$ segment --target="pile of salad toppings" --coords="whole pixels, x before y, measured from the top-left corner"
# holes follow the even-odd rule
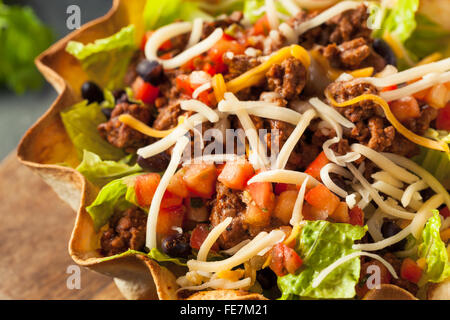
[[[170,261],[187,266],[188,272],[177,280],[180,296],[206,289],[244,289],[286,299],[302,297],[323,298],[362,298],[369,289],[366,283],[373,265],[381,269],[381,283],[392,283],[416,295],[427,281],[440,282],[449,276],[448,253],[450,196],[440,180],[410,159],[427,151],[429,156],[449,153],[445,132],[449,131],[450,60],[432,58],[404,71],[397,71],[397,56],[385,40],[375,39],[368,25],[369,11],[366,4],[345,0],[324,10],[302,10],[292,1],[283,1],[284,13],[278,11],[273,0],[264,3],[267,13],[252,22],[240,10],[214,19],[203,15],[190,22],[174,22],[147,32],[137,50],[131,44],[133,28],[128,27],[109,38],[108,52],[126,63],[125,67],[117,65],[112,72],[123,77],[125,84],[117,86],[117,80],[95,76],[81,88],[84,102],[61,114],[63,121],[83,160],[77,169],[101,189],[97,198],[87,209],[100,235],[99,252],[106,257],[134,250],[160,261]],[[91,65],[103,44],[99,41],[89,45],[70,43],[67,49],[86,66]],[[73,117],[82,114],[97,126],[97,137],[93,139],[71,127]],[[223,137],[202,137],[209,128],[222,133],[243,129],[242,150]],[[186,146],[191,146],[190,160],[182,156]]]

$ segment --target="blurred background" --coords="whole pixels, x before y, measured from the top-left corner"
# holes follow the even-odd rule
[[[24,92],[15,92],[13,88],[7,86],[2,79],[2,63],[6,65],[5,57],[8,53],[0,46],[0,93],[0,161],[15,149],[18,143],[25,132],[50,106],[57,96],[55,90],[38,75],[32,74],[33,87],[36,82],[38,88],[32,89],[26,88]],[[112,5],[112,0],[33,0],[13,1],[3,0],[4,5],[25,6],[30,7],[42,24],[49,36],[44,39],[35,40],[45,48],[46,42],[54,42],[63,37],[72,31],[67,28],[66,21],[69,16],[66,12],[69,5],[76,5],[80,8],[82,24],[101,16],[108,12]],[[9,24],[8,17],[12,20],[19,30],[24,30],[23,23],[37,23],[20,11],[8,12],[4,9],[0,9],[0,40],[5,24]],[[14,50],[14,55],[24,55],[31,62],[31,57],[25,55],[31,52],[25,46]],[[3,68],[4,77],[12,77],[17,74],[17,70]]]

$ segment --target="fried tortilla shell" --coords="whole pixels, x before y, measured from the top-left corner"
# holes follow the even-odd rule
[[[124,254],[112,259],[102,257],[99,252],[99,234],[95,231],[92,220],[85,208],[94,200],[99,190],[87,181],[75,168],[79,162],[76,151],[65,130],[60,115],[61,111],[82,100],[80,90],[82,83],[89,79],[76,59],[65,51],[67,43],[72,40],[87,43],[110,36],[129,24],[134,24],[136,28],[136,44],[141,39],[144,32],[142,14],[145,4],[145,0],[114,0],[112,9],[104,16],[83,26],[55,44],[39,56],[36,60],[37,67],[60,95],[45,114],[26,132],[18,147],[18,159],[26,166],[38,174],[52,187],[59,197],[68,203],[77,213],[76,220],[69,244],[69,252],[74,261],[80,265],[112,277],[126,299],[162,299],[167,300],[180,299],[176,292],[179,287],[175,281],[178,267],[173,264],[160,264],[142,255]],[[238,290],[211,290],[192,294],[187,298],[196,299],[261,300],[266,298],[262,295]],[[395,293],[389,297],[395,298]],[[436,297],[432,293],[431,298]]]

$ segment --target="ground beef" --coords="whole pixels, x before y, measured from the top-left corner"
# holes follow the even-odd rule
[[[111,118],[105,123],[103,123],[98,126],[98,130],[101,136],[111,144],[119,148],[123,148],[128,151],[132,151],[143,146],[147,145],[151,142],[151,138],[135,130],[119,121],[119,116],[122,114],[129,114],[144,123],[149,123],[151,119],[151,114],[150,107],[146,105],[127,103],[129,102],[122,102],[117,104],[111,114]]]
[[[179,103],[175,103],[159,109],[159,112],[153,124],[153,127],[158,130],[166,130],[177,126],[178,122],[178,117],[182,115],[184,113],[183,112],[180,107]]]
[[[325,46],[332,43],[339,44],[360,37],[370,42],[372,30],[367,27],[367,21],[369,16],[366,5],[362,5],[354,10],[349,10],[332,18],[323,24],[306,32],[299,37],[299,44],[307,48],[311,48],[316,44]],[[316,11],[309,13],[302,11],[295,17],[290,19],[288,23],[291,27],[295,27],[306,21],[311,19],[320,13]]]
[[[246,209],[246,205],[242,201],[241,196],[241,192],[231,189],[219,182],[217,182],[216,189],[216,197],[211,204],[212,208],[210,217],[210,221],[213,227],[217,225],[228,217],[232,217],[233,219],[231,223],[221,235],[218,241],[221,248],[227,249],[232,247],[244,240],[249,238],[250,236],[242,220],[241,215]]]
[[[225,80],[228,81],[234,78],[259,65],[260,61],[255,57],[248,56],[244,54],[240,55],[229,55],[225,54],[223,57],[224,64],[228,67],[228,72],[225,77]]]
[[[206,38],[217,28],[221,28],[225,30],[226,29],[235,23],[239,28],[240,24],[240,23],[243,18],[243,13],[240,11],[236,11],[231,14],[227,16],[222,19],[218,19],[213,21],[208,21],[204,23],[203,24],[203,30],[201,39],[205,39]]]
[[[115,214],[110,221],[109,228],[102,234],[101,241],[101,253],[105,256],[109,256],[121,253],[129,249],[142,251],[144,249],[146,232],[146,223],[147,217],[144,211],[135,207],[120,213]]]
[[[273,64],[266,74],[268,89],[281,95],[285,99],[289,100],[299,96],[306,84],[306,69],[300,60],[293,57],[289,57],[280,64]]]
[[[368,58],[371,52],[370,48],[367,43],[363,38],[357,38],[343,43],[339,45],[334,44],[330,44],[322,50],[322,54],[330,61],[331,66],[335,68],[348,69],[357,69],[366,58]]]
[[[416,295],[418,291],[418,286],[415,284],[407,280],[400,278],[396,279],[392,277],[391,283],[410,292],[411,294]],[[402,261],[395,256],[394,254],[390,253],[386,253],[383,257],[386,261],[392,265],[398,275],[400,275],[401,265],[402,265]]]

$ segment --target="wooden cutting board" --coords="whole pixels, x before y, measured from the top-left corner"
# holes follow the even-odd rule
[[[67,271],[69,267],[75,265],[68,253],[67,246],[74,223],[76,213],[55,194],[51,188],[30,170],[19,163],[14,152],[0,163],[0,299],[123,299],[111,278],[99,274],[84,268],[80,268],[81,289],[68,289],[67,280],[71,275]]]

